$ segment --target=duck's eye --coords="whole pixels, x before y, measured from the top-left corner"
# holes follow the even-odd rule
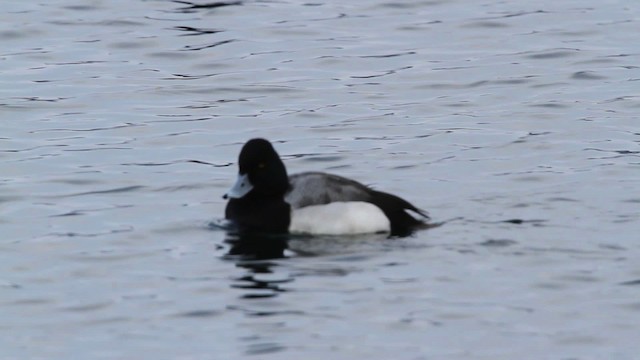
[[[262,162],[258,164],[258,168],[262,169],[266,167],[266,164]]]

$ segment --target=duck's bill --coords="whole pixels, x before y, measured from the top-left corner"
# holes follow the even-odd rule
[[[238,177],[234,186],[222,197],[225,199],[232,198],[230,199],[237,198],[242,198],[254,188],[250,181],[247,174],[238,174]]]

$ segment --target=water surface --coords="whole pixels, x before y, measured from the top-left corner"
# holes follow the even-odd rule
[[[2,129],[0,136],[0,310],[2,359],[230,359],[246,357],[282,359],[631,359],[637,358],[640,280],[638,235],[640,171],[638,7],[629,2],[566,1],[541,4],[467,1],[235,2],[213,4],[163,1],[58,2],[7,2],[0,17],[0,106]],[[337,173],[407,198],[446,225],[401,239],[378,237],[296,239],[284,259],[252,261],[229,255],[228,235],[207,225],[225,212],[222,196],[235,179],[237,154],[246,139],[260,136],[273,140],[290,172],[317,170]]]

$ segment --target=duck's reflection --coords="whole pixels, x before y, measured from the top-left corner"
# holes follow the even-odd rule
[[[262,234],[248,233],[240,233],[228,231],[225,241],[230,247],[226,255],[227,258],[232,258],[240,260],[260,260],[285,258],[285,251],[288,247],[289,235],[283,235]]]
[[[229,246],[224,258],[235,262],[236,266],[247,269],[247,273],[242,276],[235,278],[231,287],[246,290],[241,297],[250,299],[274,297],[286,291],[281,285],[293,281],[289,274],[275,270],[279,265],[277,260],[287,257],[286,253],[289,237],[285,235],[279,235],[247,233],[240,233],[233,231],[227,231],[225,241]]]
[[[236,266],[248,270],[243,274],[234,278],[231,287],[244,290],[241,298],[268,298],[290,291],[291,287],[286,285],[294,280],[295,276],[299,275],[301,270],[286,259],[297,258],[321,257],[327,259],[336,264],[335,268],[327,269],[325,265],[317,269],[304,269],[301,273],[340,274],[348,273],[350,268],[345,270],[344,261],[351,263],[355,259],[365,259],[389,248],[394,248],[404,245],[395,238],[391,237],[386,233],[366,234],[346,236],[309,236],[285,234],[270,234],[246,232],[240,232],[228,222],[222,221],[211,224],[213,228],[225,231],[225,243],[223,259],[233,262]]]
[[[208,224],[209,228],[218,231],[223,231],[225,234],[224,243],[228,245],[228,249],[223,257],[226,259],[241,262],[256,260],[282,259],[286,257],[285,251],[287,250],[290,237],[288,234],[275,234],[240,231],[234,222],[224,219],[215,219]]]

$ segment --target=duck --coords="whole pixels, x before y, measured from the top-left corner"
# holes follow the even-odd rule
[[[271,143],[264,138],[253,138],[244,144],[238,156],[238,174],[236,182],[223,198],[228,200],[225,210],[225,217],[240,232],[283,234],[340,235],[376,233],[387,233],[391,236],[409,236],[417,229],[429,227],[429,215],[409,202],[395,195],[376,190],[357,181],[337,175],[321,172],[305,172],[289,175],[283,162]]]

